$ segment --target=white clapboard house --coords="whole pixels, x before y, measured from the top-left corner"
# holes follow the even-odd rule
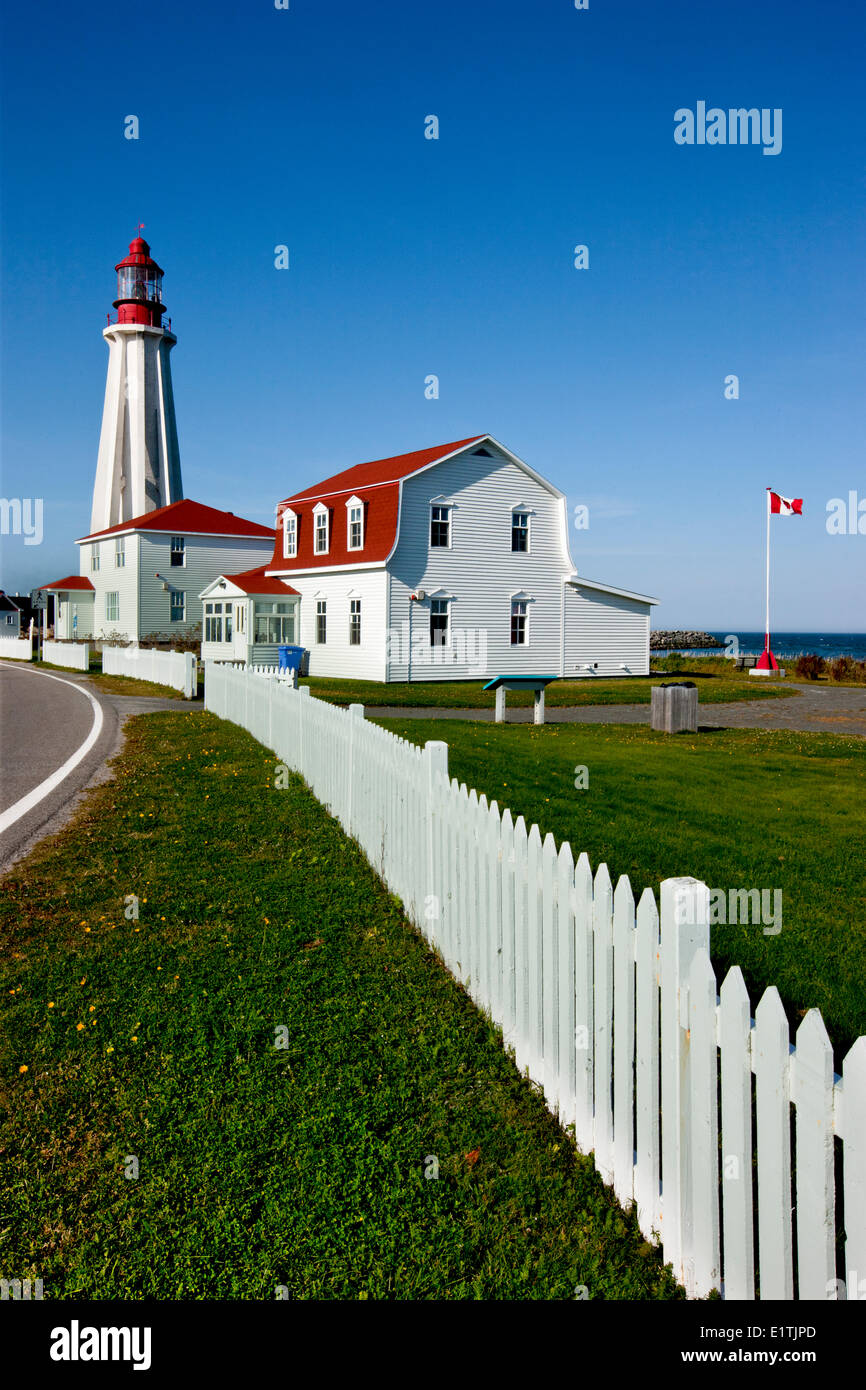
[[[569,676],[648,674],[651,597],[578,575],[570,551],[565,497],[558,489],[488,434],[461,441],[352,467],[284,500],[277,509],[276,543],[269,565],[239,574],[223,573],[199,595],[204,607],[203,658],[273,665],[280,642],[308,648],[310,675],[386,681],[453,679],[521,673]]]
[[[274,529],[187,498],[79,538],[80,573],[41,587],[55,595],[55,636],[62,639],[121,637],[133,643],[153,634],[182,636],[202,622],[201,587],[222,570],[261,564],[272,556]]]

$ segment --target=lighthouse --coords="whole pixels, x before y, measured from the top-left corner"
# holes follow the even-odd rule
[[[165,310],[162,294],[163,271],[151,257],[149,244],[139,235],[130,243],[128,255],[116,265],[117,280],[116,319],[102,331],[109,348],[108,373],[91,514],[91,532],[97,532],[182,500],[183,494],[169,356],[177,337],[161,323]]]

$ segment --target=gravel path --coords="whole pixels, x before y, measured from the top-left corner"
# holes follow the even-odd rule
[[[699,707],[699,724],[703,727],[742,728],[839,733],[866,737],[866,688],[816,686],[808,683],[791,683],[791,689],[800,692],[792,698],[710,704]],[[565,707],[546,707],[547,723],[604,723],[649,724],[650,705],[612,705]],[[368,706],[365,711],[368,718],[460,719],[493,722],[493,709],[453,709]],[[532,723],[532,708],[516,708],[507,710],[507,722]]]

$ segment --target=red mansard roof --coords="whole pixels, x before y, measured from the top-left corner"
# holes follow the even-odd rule
[[[273,540],[274,530],[236,515],[228,511],[223,511],[189,499],[184,499],[78,539],[79,543],[131,531],[148,530],[168,533],[252,537],[259,537]]]
[[[363,463],[336,474],[316,485],[296,493],[279,504],[274,555],[268,570],[273,573],[385,561],[396,540],[401,480],[488,437],[480,434],[463,440],[397,456]],[[348,524],[346,503],[355,494],[364,502],[364,546],[358,550],[348,550]],[[329,551],[323,554],[314,553],[313,509],[320,500],[330,510]],[[283,556],[282,514],[288,508],[298,515],[297,554],[290,558]]]
[[[81,576],[69,576],[49,584],[39,586],[41,590],[45,591],[50,590],[79,590],[94,591],[94,587],[91,581],[87,577]]]

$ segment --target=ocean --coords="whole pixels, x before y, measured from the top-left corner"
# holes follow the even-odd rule
[[[816,654],[828,659],[845,655],[860,660],[866,660],[866,633],[836,633],[780,632],[771,634],[771,642],[774,655],[788,659],[804,654]],[[739,655],[760,655],[764,646],[764,632],[729,631],[710,631],[710,635],[724,644],[731,635],[736,636],[739,644]],[[718,649],[689,649],[689,655],[721,655]]]

